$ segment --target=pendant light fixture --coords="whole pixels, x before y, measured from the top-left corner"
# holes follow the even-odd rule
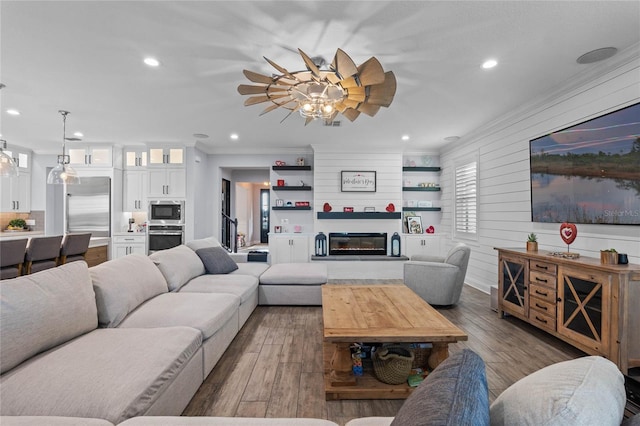
[[[4,140],[0,140],[0,177],[5,178],[17,177],[19,173],[18,167],[14,159],[3,150],[7,148],[7,142]]]
[[[80,179],[76,171],[69,165],[70,159],[66,152],[66,119],[69,112],[62,110],[57,111],[63,116],[63,124],[62,155],[58,155],[57,160],[57,164],[50,172],[47,178],[47,184],[80,184]]]

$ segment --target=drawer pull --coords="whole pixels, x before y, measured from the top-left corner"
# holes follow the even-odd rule
[[[534,317],[537,318],[535,319],[546,324],[548,321],[544,319],[538,317],[538,316]]]
[[[538,308],[546,310],[545,311],[549,309],[545,306],[543,306],[537,303],[535,303],[535,306]]]
[[[535,292],[537,294],[544,296],[548,296],[548,293],[544,292],[542,292],[536,289]]]
[[[538,277],[534,278],[537,280],[535,281],[547,283],[549,281],[546,279],[542,279]]]
[[[535,264],[536,268],[547,270],[548,270],[548,266],[544,266],[537,264],[536,265]]]

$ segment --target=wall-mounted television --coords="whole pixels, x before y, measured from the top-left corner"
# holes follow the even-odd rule
[[[570,127],[549,134],[530,141],[531,221],[536,222],[627,225],[640,225],[640,102]]]

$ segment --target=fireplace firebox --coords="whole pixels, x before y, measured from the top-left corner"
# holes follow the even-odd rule
[[[329,255],[376,255],[387,256],[387,233],[329,233]]]

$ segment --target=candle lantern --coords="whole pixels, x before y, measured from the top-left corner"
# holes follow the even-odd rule
[[[315,255],[318,256],[326,256],[327,254],[327,240],[326,235],[322,232],[321,232],[315,236]]]

